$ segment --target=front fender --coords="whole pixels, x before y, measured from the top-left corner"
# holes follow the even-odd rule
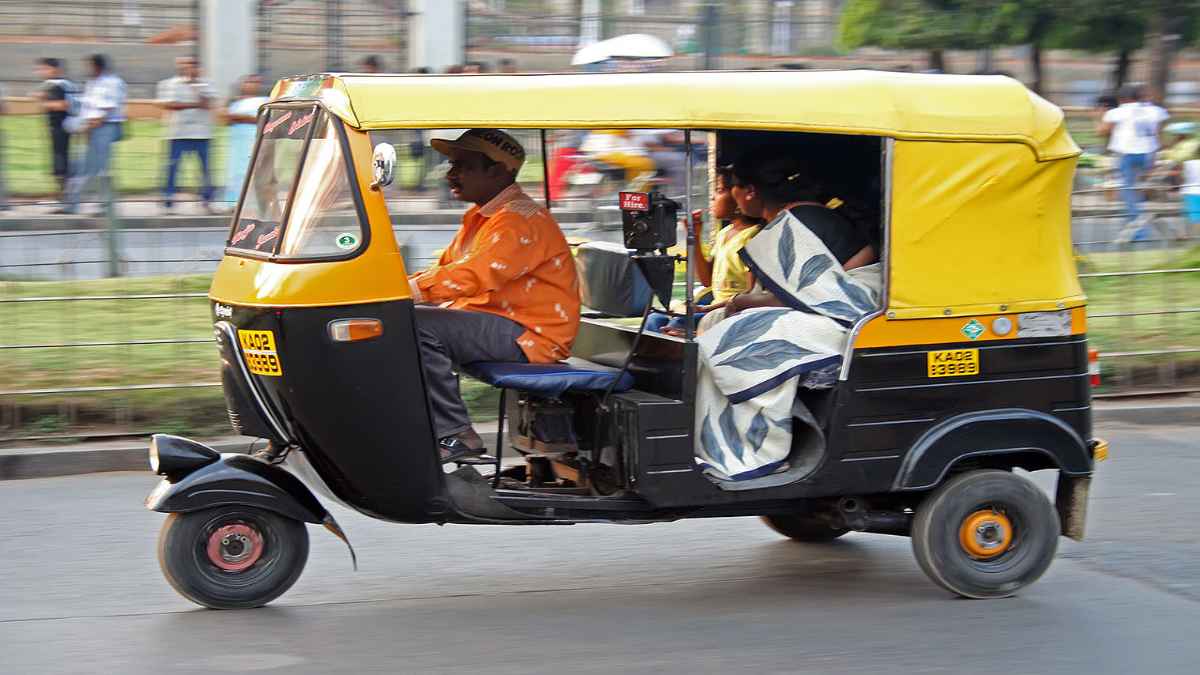
[[[905,456],[893,485],[893,490],[925,490],[937,486],[953,464],[963,459],[1010,454],[1042,455],[1048,467],[1058,468],[1066,476],[1086,476],[1092,474],[1093,462],[1084,439],[1063,421],[1046,413],[1027,409],[1002,409],[957,415],[938,424],[919,437]]]
[[[195,511],[225,505],[242,505],[259,507],[299,521],[320,524],[331,520],[331,516],[304,484],[287,470],[246,455],[225,453],[217,461],[200,468],[172,483],[165,478],[147,498],[145,504],[151,510],[166,513]]]

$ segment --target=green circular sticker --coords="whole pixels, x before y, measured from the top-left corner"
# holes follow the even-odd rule
[[[335,240],[335,245],[339,248],[345,250],[350,250],[356,248],[358,244],[358,237],[352,233],[340,233]]]

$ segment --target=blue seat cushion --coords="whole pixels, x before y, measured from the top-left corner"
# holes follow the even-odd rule
[[[463,371],[474,378],[496,387],[530,392],[547,397],[558,397],[567,392],[604,392],[615,382],[614,392],[628,391],[635,381],[630,374],[597,366],[577,365],[566,363],[536,364],[509,362],[476,362],[463,365]]]

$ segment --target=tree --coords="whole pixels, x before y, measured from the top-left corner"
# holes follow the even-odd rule
[[[842,14],[839,27],[839,41],[847,48],[874,46],[887,49],[916,49],[929,51],[928,67],[945,72],[944,49],[975,48],[973,36],[957,14],[964,2],[924,0],[849,0]]]
[[[1116,53],[1117,57],[1110,78],[1110,87],[1115,90],[1127,81],[1133,53],[1143,46],[1146,29],[1146,18],[1142,3],[1118,2],[1110,0],[1062,0],[1059,5],[1057,18],[1045,39],[1047,48],[1080,50],[1095,53]]]

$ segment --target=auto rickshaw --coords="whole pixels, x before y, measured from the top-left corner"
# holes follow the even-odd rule
[[[163,478],[145,505],[168,515],[158,543],[164,576],[184,597],[210,608],[255,608],[277,598],[299,578],[309,552],[306,524],[320,524],[350,544],[318,493],[370,517],[402,523],[493,524],[651,523],[687,518],[758,516],[786,538],[823,543],[853,531],[911,536],[915,557],[931,580],[953,593],[972,598],[1004,597],[1035,581],[1053,560],[1059,536],[1082,538],[1092,466],[1107,455],[1107,444],[1093,437],[1085,306],[1072,255],[1069,195],[1078,149],[1067,132],[1062,111],[1009,78],[869,72],[757,72],[456,76],[320,75],[281,80],[260,112],[258,142],[210,294],[229,420],[237,433],[266,440],[265,451],[224,455],[188,439],[159,434],[150,441],[150,466]],[[464,370],[501,389],[500,430],[492,465],[442,466],[436,447],[414,328],[414,309],[386,192],[398,165],[387,132],[500,127],[542,138],[564,129],[681,129],[687,138],[688,185],[677,206],[690,213],[696,201],[692,167],[711,173],[724,146],[789,138],[821,140],[827,160],[860,155],[863,184],[876,195],[883,275],[882,306],[853,323],[832,388],[801,392],[821,434],[821,448],[797,470],[728,485],[705,474],[695,459],[697,343],[690,327],[683,337],[645,332],[622,302],[584,285],[585,310],[569,364],[471,364]],[[683,301],[690,316],[695,304],[689,259],[697,255],[697,236],[689,235],[681,262],[657,244],[619,247],[610,276],[660,296],[649,257],[687,265]],[[1014,469],[1058,471],[1054,502]],[[647,235],[646,222],[633,218],[623,236]],[[695,148],[706,139],[704,167]]]

